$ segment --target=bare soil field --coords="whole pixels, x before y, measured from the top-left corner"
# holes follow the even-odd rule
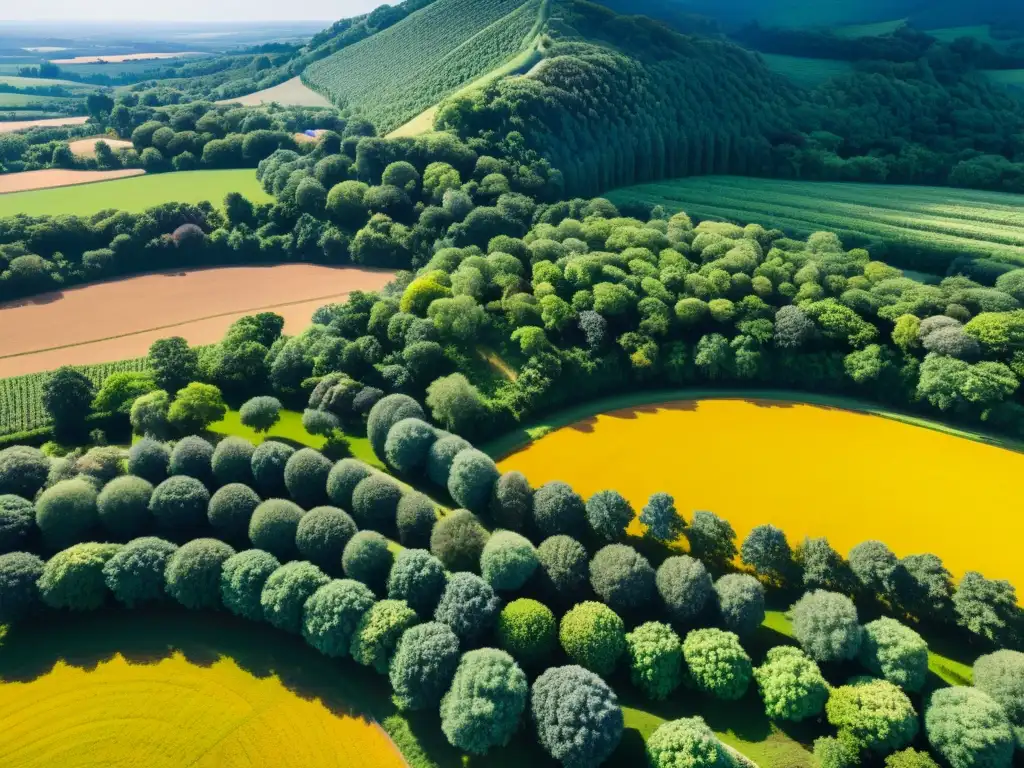
[[[200,52],[190,51],[168,53],[140,53],[111,55],[81,56],[65,59],[55,59],[50,62],[59,65],[90,64],[103,62],[110,63],[121,63],[131,61],[139,61],[163,59],[171,59],[186,56],[204,55]]]
[[[44,169],[44,170],[20,172],[0,175],[0,194],[69,186],[141,175],[145,172],[141,169],[123,169],[107,171],[94,171],[55,169]]]
[[[219,104],[240,104],[244,106],[256,106],[275,102],[284,106],[331,107],[331,103],[328,99],[312,90],[303,84],[298,76],[279,85],[241,97],[215,102]]]
[[[134,146],[131,141],[108,138],[101,136],[77,140],[69,143],[69,147],[74,155],[79,156],[91,157],[95,155],[95,144],[99,141],[103,141],[113,150],[130,148]]]
[[[85,116],[72,117],[50,118],[45,119],[21,121],[12,121],[0,122],[0,134],[5,133],[9,133],[35,127],[54,127],[85,124],[89,118]]]
[[[156,339],[181,335],[194,345],[218,342],[229,325],[239,317],[259,311],[273,311],[285,317],[285,333],[296,334],[307,326],[317,307],[344,300],[352,290],[378,290],[392,279],[392,271],[303,264],[233,267],[161,272],[91,285],[0,304],[0,378],[49,370],[62,366],[96,363],[143,356]]]

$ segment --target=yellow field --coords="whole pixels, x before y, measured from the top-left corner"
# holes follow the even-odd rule
[[[707,509],[730,521],[741,541],[756,524],[771,523],[783,529],[793,546],[805,536],[824,536],[843,553],[866,539],[881,539],[900,556],[928,552],[940,556],[955,576],[977,569],[990,578],[1005,578],[1024,589],[1024,564],[1018,545],[1024,535],[1024,521],[1010,483],[1024,472],[1024,454],[881,417],[833,408],[775,401],[715,399],[672,402],[608,412],[553,432],[499,462],[501,471],[521,470],[535,486],[551,480],[565,480],[585,497],[609,487],[624,493],[639,512],[651,492],[663,491],[674,495],[677,508],[688,520],[694,510]]]

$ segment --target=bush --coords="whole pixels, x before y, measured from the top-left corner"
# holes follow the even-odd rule
[[[392,533],[396,526],[397,507],[403,495],[403,490],[392,478],[382,473],[375,473],[360,481],[355,487],[352,497],[352,516],[361,530],[371,529],[386,534]]]
[[[146,537],[133,540],[123,547],[104,565],[103,572],[106,585],[116,599],[127,607],[133,608],[146,603],[163,600],[166,596],[165,573],[167,562],[177,549],[176,545],[156,537]]]
[[[526,676],[509,654],[499,650],[487,648],[467,652],[460,660],[449,691],[443,697],[440,708],[442,730],[450,743],[460,750],[477,755],[484,755],[493,747],[506,745],[517,729],[527,702],[528,685]]]
[[[357,626],[351,642],[350,651],[354,660],[362,665],[371,667],[381,674],[387,674],[388,668],[402,634],[419,621],[415,612],[403,601],[383,600],[376,603],[364,613]]]
[[[597,536],[609,542],[616,542],[622,540],[626,534],[626,527],[634,519],[635,513],[631,505],[621,494],[613,490],[606,490],[595,493],[585,504],[585,514],[591,529]]]
[[[885,544],[877,541],[868,541],[857,545],[852,548],[849,555],[849,563],[855,577],[870,594],[877,595],[884,595],[891,591],[894,584],[894,577],[899,565],[898,559]]]
[[[883,755],[909,745],[917,734],[919,726],[917,714],[905,692],[887,681],[869,679],[864,681],[833,688],[826,705],[827,721],[839,730],[839,738],[857,746]]]
[[[349,579],[332,580],[319,587],[305,603],[302,615],[302,633],[307,643],[325,655],[331,657],[341,657],[347,655],[357,627],[363,616],[375,604],[375,598],[371,590],[362,583]]]
[[[503,473],[494,485],[489,510],[489,516],[495,527],[521,532],[529,517],[533,502],[533,491],[524,475],[517,471]]]
[[[41,601],[50,608],[78,611],[96,610],[102,606],[108,593],[104,576],[104,566],[122,547],[117,544],[103,544],[90,542],[74,545],[57,553],[46,563],[37,583]]]
[[[497,620],[496,637],[501,648],[509,653],[523,666],[539,666],[546,662],[555,649],[557,641],[557,626],[555,618],[551,610],[538,601],[526,598],[521,598],[511,602],[502,609]]]
[[[327,480],[327,493],[331,503],[339,508],[348,511],[353,511],[353,493],[355,489],[362,480],[376,473],[369,465],[355,459],[346,458],[340,460],[332,467]]]
[[[865,625],[863,629],[863,638],[859,651],[860,661],[869,672],[911,692],[920,691],[925,684],[928,674],[928,645],[918,633],[894,619],[883,617]]]
[[[261,503],[259,496],[249,486],[239,483],[228,483],[215,492],[209,502],[207,512],[208,521],[221,538],[231,541],[241,541],[247,538],[251,519],[254,513]]]
[[[472,643],[482,636],[493,624],[500,608],[501,603],[490,586],[480,577],[470,573],[460,572],[450,574],[434,615],[435,620],[448,624],[462,641]]]
[[[582,498],[572,490],[568,484],[560,481],[553,481],[545,484],[535,491],[533,502],[533,522],[539,532],[545,536],[562,535],[577,536],[582,534],[586,527],[586,509]]]
[[[727,521],[708,511],[698,511],[694,514],[686,531],[686,535],[689,542],[691,555],[712,567],[721,570],[726,570],[737,554],[735,531]]]
[[[538,566],[537,552],[531,542],[520,534],[510,531],[498,531],[489,538],[482,551],[480,565],[483,578],[496,590],[514,591],[520,589],[532,575]]]
[[[432,616],[440,599],[446,584],[447,575],[441,562],[424,549],[404,549],[396,556],[387,579],[387,595],[389,599],[403,600],[422,617]]]
[[[36,515],[34,506],[31,501],[13,494],[0,495],[0,555],[11,552],[27,549],[36,531],[35,519]]]
[[[349,578],[357,580],[365,584],[378,594],[383,592],[394,558],[389,548],[387,539],[375,531],[360,531],[353,536],[343,549],[342,564],[345,575]]]
[[[346,512],[334,507],[325,506],[314,508],[301,517],[295,535],[295,544],[299,553],[302,557],[328,572],[337,572],[341,566],[342,558],[345,547],[358,530],[354,521]]]
[[[144,437],[130,447],[128,454],[128,472],[132,475],[138,476],[154,484],[162,483],[168,476],[171,452],[169,448],[163,443],[148,437]]]
[[[753,568],[758,575],[778,583],[784,582],[790,573],[792,566],[792,552],[784,533],[777,527],[770,525],[761,525],[754,528],[743,542],[740,553],[743,563]]]
[[[988,695],[1003,708],[1014,730],[1018,748],[1024,750],[1024,653],[1011,650],[1000,650],[981,656],[976,660],[973,669],[974,686]]]
[[[280,419],[281,403],[277,398],[270,396],[258,396],[250,399],[243,404],[239,410],[239,415],[241,423],[259,433],[267,433]]]
[[[44,571],[44,562],[36,556],[25,552],[0,553],[0,624],[12,624],[33,614],[41,602],[37,583]]]
[[[475,449],[465,449],[455,456],[450,469],[447,488],[453,499],[462,507],[478,512],[486,511],[500,474],[493,460],[482,452]]]
[[[833,737],[820,737],[813,742],[813,755],[819,768],[858,768],[861,764],[859,748],[847,740]]]
[[[171,475],[183,475],[192,477],[210,486],[212,480],[212,460],[214,452],[213,446],[205,439],[192,435],[183,438],[176,443],[171,453],[169,467]]]
[[[327,503],[328,499],[326,488],[328,477],[332,468],[331,462],[319,452],[309,448],[304,448],[293,454],[287,461],[284,474],[285,484],[291,497],[300,505],[307,509]]]
[[[647,504],[641,512],[640,521],[646,528],[646,535],[658,541],[665,543],[673,542],[682,535],[685,525],[683,518],[679,514],[676,509],[673,497],[663,492],[659,492],[651,495]]]
[[[679,719],[661,724],[651,735],[646,742],[646,752],[649,764],[653,768],[733,768],[734,762],[717,737],[700,717]]]
[[[990,696],[978,689],[966,687],[951,687],[937,690],[929,697],[924,714],[924,726],[928,741],[935,753],[953,768],[1009,768],[1013,759],[1014,737],[1010,723],[1004,711]]]
[[[482,553],[488,539],[489,534],[472,512],[459,509],[444,515],[434,526],[430,539],[430,551],[451,571],[474,571],[478,570]]]
[[[604,547],[596,553],[590,564],[590,583],[597,595],[614,610],[625,612],[641,608],[649,603],[655,594],[656,573],[646,559],[630,546],[622,544],[612,544]]]
[[[414,491],[404,493],[398,503],[396,515],[396,521],[399,540],[402,545],[408,547],[428,547],[433,528],[438,519],[437,508],[434,502],[424,494]]]
[[[272,554],[256,549],[239,552],[223,562],[220,586],[220,593],[223,604],[229,611],[237,616],[254,621],[262,621],[264,617],[261,601],[262,590],[271,574],[282,565]]]
[[[563,604],[572,604],[582,595],[589,577],[589,560],[587,552],[583,545],[569,536],[561,535],[546,538],[537,549],[539,564],[538,572],[543,591],[551,598]]]
[[[792,609],[793,634],[806,652],[818,662],[827,662],[849,660],[856,656],[862,642],[862,629],[858,622],[857,611],[852,601],[846,596],[821,590],[805,593]]]
[[[728,630],[742,636],[755,632],[765,619],[765,593],[763,585],[755,578],[747,574],[728,574],[715,581],[714,588],[719,612],[723,623]]]
[[[587,601],[574,606],[562,618],[559,630],[559,638],[563,649],[572,661],[604,677],[613,672],[626,647],[624,622],[616,613],[602,603]]]
[[[459,662],[460,654],[458,638],[446,624],[435,622],[429,622],[408,628],[400,637],[389,670],[389,676],[394,693],[393,700],[400,710],[418,710],[436,707],[450,684]]]
[[[149,507],[159,529],[168,533],[177,533],[183,535],[200,528],[206,522],[210,496],[205,486],[198,480],[189,476],[173,476],[156,486],[151,497]]]
[[[685,555],[670,557],[663,561],[656,573],[655,584],[672,621],[682,623],[690,622],[702,612],[713,589],[712,580],[703,564],[694,558]]]
[[[201,538],[189,542],[181,546],[169,559],[165,573],[166,589],[167,593],[185,607],[192,609],[214,609],[220,606],[220,587],[223,563],[236,553],[229,545],[214,539]]]
[[[886,757],[884,768],[940,768],[939,764],[934,761],[926,752],[920,752],[909,747],[908,749],[900,751]]]
[[[263,498],[284,496],[287,491],[284,478],[284,472],[288,461],[295,451],[292,447],[276,441],[267,440],[255,448],[251,462],[251,467],[256,490]]]
[[[26,446],[13,446],[0,451],[0,494],[13,494],[31,500],[46,483],[51,461],[38,449]]]
[[[297,634],[302,630],[303,608],[307,600],[321,587],[330,582],[330,578],[314,565],[303,560],[286,563],[274,571],[268,578],[261,593],[260,601],[265,619],[274,627]]]
[[[297,556],[296,535],[299,523],[305,513],[296,503],[282,499],[270,499],[259,504],[253,513],[249,523],[248,536],[254,547],[269,552],[282,561],[289,561]]]
[[[771,719],[779,719],[797,722],[820,715],[829,696],[829,687],[815,662],[798,649],[791,646],[777,646],[769,650],[764,663],[753,671],[765,708],[765,715]]]
[[[375,455],[382,460],[386,459],[385,447],[388,435],[392,427],[400,421],[407,418],[416,418],[426,421],[426,415],[418,402],[409,396],[401,394],[393,394],[382,398],[374,404],[369,413],[367,421],[367,435]]]
[[[252,443],[240,437],[231,436],[225,438],[218,443],[211,458],[211,470],[214,478],[219,485],[237,484],[254,485],[252,465],[252,458],[256,450]]]
[[[103,487],[96,500],[96,506],[99,520],[107,531],[116,537],[125,540],[138,536],[148,528],[152,520],[149,510],[149,505],[154,489],[152,484],[140,477],[129,475],[116,478]]]
[[[541,746],[564,766],[597,766],[608,758],[619,744],[624,728],[623,712],[614,691],[597,675],[578,666],[562,666],[548,669],[534,681],[531,693],[531,712]]]
[[[429,424],[418,418],[406,418],[396,423],[388,433],[385,445],[385,457],[388,465],[404,475],[415,475],[424,471],[431,446],[438,438],[437,430]]]
[[[97,493],[95,485],[82,478],[75,478],[67,480],[62,480],[46,490],[39,496],[35,507],[36,523],[47,546],[54,549],[64,548],[83,541],[93,533],[99,520],[97,509]]]
[[[427,460],[427,474],[432,483],[443,488],[447,488],[452,464],[456,456],[464,450],[472,448],[471,443],[456,435],[440,436],[429,450]]]
[[[679,637],[673,629],[666,624],[651,621],[641,625],[625,636],[632,682],[651,699],[658,700],[666,699],[682,682],[683,668],[682,644]]]
[[[697,689],[724,700],[738,700],[747,692],[752,675],[751,661],[735,634],[717,629],[711,628],[694,630],[688,633],[683,643],[683,655],[689,671],[689,677]]]

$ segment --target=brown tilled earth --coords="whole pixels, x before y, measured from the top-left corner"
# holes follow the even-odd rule
[[[0,175],[0,194],[83,184],[141,175],[145,172],[141,169],[123,169],[107,171],[92,171],[57,169],[34,170]]]
[[[98,363],[143,356],[155,339],[183,335],[192,345],[218,342],[229,325],[239,317],[259,311],[273,311],[285,317],[285,333],[296,334],[308,325],[314,310],[325,304],[343,301],[352,290],[378,290],[394,277],[391,271],[303,264],[267,266],[230,267],[156,273],[70,289],[0,304],[0,378],[55,369],[61,365]]]

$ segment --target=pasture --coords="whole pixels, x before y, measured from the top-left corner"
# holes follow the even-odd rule
[[[11,173],[0,176],[0,195],[15,195],[34,190],[47,190],[71,186],[106,182],[141,175],[145,172],[140,169],[122,169],[107,171],[90,171],[49,168],[41,170]],[[23,212],[20,208],[10,209],[8,216]],[[3,206],[4,198],[0,196],[0,206]]]
[[[160,52],[117,54],[110,55],[106,54],[82,56],[60,59],[52,59],[51,63],[59,65],[71,65],[105,63],[118,64],[133,61],[145,61],[173,59],[191,56],[200,56],[205,54],[200,52],[190,51],[180,52]]]
[[[24,120],[0,121],[0,133],[9,133],[36,127],[54,127],[85,124],[89,118],[84,116],[78,116],[76,117],[58,117]]]
[[[264,104],[276,103],[285,106],[330,107],[331,103],[328,99],[304,85],[298,76],[283,83],[245,96],[218,101],[217,104],[238,104],[244,106],[258,106]]]
[[[851,63],[837,60],[806,58],[794,56],[761,53],[760,56],[771,70],[790,79],[802,87],[813,88],[831,78],[852,73],[854,68]]]

